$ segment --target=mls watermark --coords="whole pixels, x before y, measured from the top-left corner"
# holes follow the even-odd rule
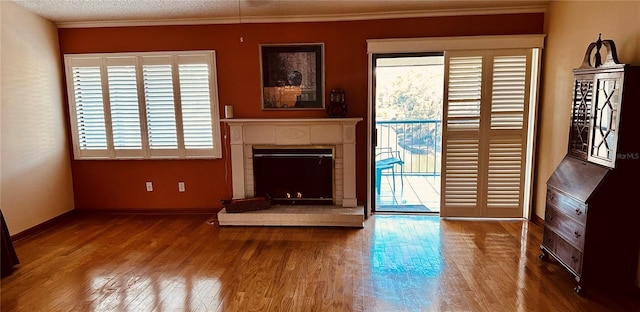
[[[617,153],[617,159],[622,160],[640,160],[640,153]]]

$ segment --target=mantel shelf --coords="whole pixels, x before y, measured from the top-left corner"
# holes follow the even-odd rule
[[[262,123],[265,124],[307,124],[329,123],[336,124],[354,124],[360,121],[362,121],[362,117],[357,117],[353,118],[243,118],[221,119],[220,121],[225,123],[232,124],[249,124],[247,123],[256,124]]]

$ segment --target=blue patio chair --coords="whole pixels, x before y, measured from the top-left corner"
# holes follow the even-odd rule
[[[399,151],[392,150],[391,147],[377,147],[375,157],[376,181],[376,190],[379,195],[381,187],[380,188],[381,181],[382,171],[385,170],[391,169],[392,174],[394,193],[395,191],[395,165],[400,165],[400,172],[401,184],[403,188],[403,165],[404,163],[401,158]]]

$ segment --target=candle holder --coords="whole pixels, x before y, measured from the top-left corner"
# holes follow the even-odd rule
[[[326,108],[327,114],[331,117],[335,118],[336,117],[345,117],[347,113],[347,105],[345,102],[345,95],[343,89],[332,89],[330,95],[330,100]]]

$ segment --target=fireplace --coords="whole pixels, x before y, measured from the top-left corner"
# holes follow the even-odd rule
[[[229,124],[229,134],[231,165],[232,189],[234,199],[248,198],[256,196],[253,151],[254,147],[296,148],[321,146],[333,149],[333,206],[357,207],[356,188],[356,181],[355,126],[362,118],[312,118],[286,119],[223,119],[222,122]]]
[[[356,195],[356,137],[355,125],[363,118],[306,118],[288,119],[223,119],[222,122],[229,125],[228,135],[230,147],[232,191],[234,199],[249,198],[263,194],[276,194],[271,197],[294,199],[283,204],[274,204],[269,209],[239,213],[229,213],[223,208],[218,214],[219,225],[226,226],[260,225],[265,226],[336,226],[363,227],[364,215],[364,206],[358,206]],[[316,180],[320,185],[305,186],[309,191],[296,189],[297,185],[279,195],[274,191],[264,191],[260,179],[265,176],[268,180],[266,190],[273,184],[272,178],[283,176],[296,176],[293,180],[300,184],[308,180]],[[297,176],[297,166],[293,162],[310,162],[321,163],[317,168],[313,168],[307,176]],[[284,169],[262,172],[272,169],[273,165],[268,163],[276,158],[282,158]],[[261,168],[263,160],[267,160],[267,169]],[[311,203],[316,200],[323,200],[322,204]]]
[[[333,147],[314,147],[275,147],[253,147],[253,168],[255,195],[271,198],[272,204],[308,205],[333,205],[334,200],[333,187]]]

